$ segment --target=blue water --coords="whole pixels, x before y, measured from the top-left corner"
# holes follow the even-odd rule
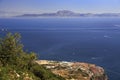
[[[22,36],[22,42],[25,46],[24,45],[24,49],[27,49],[27,51],[33,51],[37,53],[40,60],[41,59],[56,60],[75,61],[87,62],[96,64],[105,68],[106,72],[108,75],[110,80],[120,80],[120,32],[120,18],[18,18],[14,18],[10,19],[0,19],[0,29],[5,28],[6,28],[11,32],[19,32]],[[4,34],[8,32],[2,31],[0,31],[0,36],[6,35]]]

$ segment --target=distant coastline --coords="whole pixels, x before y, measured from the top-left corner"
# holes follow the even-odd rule
[[[72,11],[66,10],[61,10],[59,11],[58,11],[54,13],[49,13],[35,14],[29,14],[31,13],[27,14],[24,14],[16,16],[14,17],[120,17],[120,13],[98,13],[100,14],[96,13],[76,13]]]

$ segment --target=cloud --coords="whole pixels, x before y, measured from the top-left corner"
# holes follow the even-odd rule
[[[4,11],[0,11],[0,15],[1,14],[7,13]]]
[[[0,11],[0,17],[10,17],[15,16],[21,14],[18,12],[10,12],[4,11]]]

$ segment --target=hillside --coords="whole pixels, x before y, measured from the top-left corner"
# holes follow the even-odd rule
[[[24,51],[23,46],[23,45],[20,40],[21,36],[17,33],[13,34],[12,33],[8,33],[6,36],[0,39],[0,80],[107,80],[107,75],[105,73],[104,69],[93,64],[84,63],[76,62],[65,62],[53,61],[41,60],[37,60],[37,57],[35,53],[33,52],[28,52]]]
[[[0,80],[63,80],[65,79],[61,77],[52,73],[50,70],[48,70],[41,66],[36,63],[35,60],[37,60],[37,57],[35,53],[33,52],[27,52],[23,50],[23,45],[20,40],[21,36],[17,33],[13,34],[12,33],[8,33],[6,36],[0,39]]]
[[[108,80],[107,76],[103,68],[95,65],[95,64],[86,63],[80,62],[73,62],[59,61],[55,61],[43,60],[40,60],[36,61],[38,64],[43,66],[47,68],[46,69],[50,70],[55,74],[60,76],[66,79],[67,80]]]

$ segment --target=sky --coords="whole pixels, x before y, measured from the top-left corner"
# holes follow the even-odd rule
[[[55,12],[59,10],[69,10],[80,13],[120,13],[120,0],[0,0],[0,15],[2,16],[6,16],[15,15],[29,13],[37,13],[35,14],[42,13],[46,13]]]

